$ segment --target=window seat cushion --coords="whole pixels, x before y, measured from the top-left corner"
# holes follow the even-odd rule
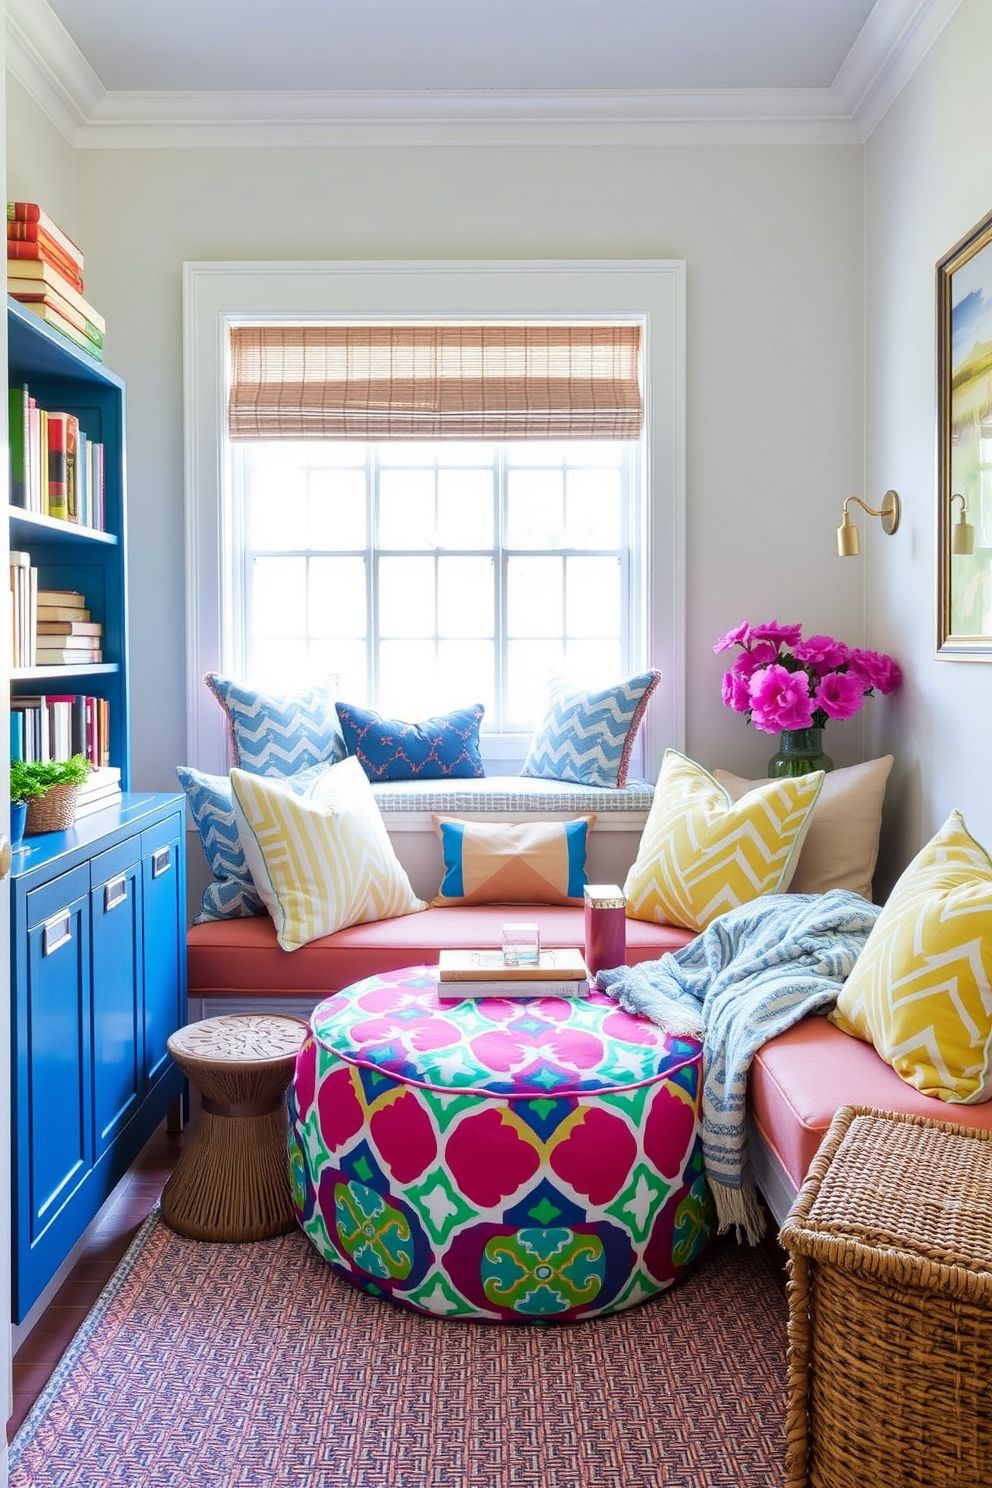
[[[501,813],[522,816],[549,814],[589,814],[604,815],[649,812],[655,788],[643,780],[632,781],[622,788],[605,788],[512,775],[494,776],[445,782],[436,781],[373,782],[373,792],[382,813],[479,814]]]

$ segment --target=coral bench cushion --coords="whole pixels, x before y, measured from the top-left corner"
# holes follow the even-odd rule
[[[647,1020],[630,1016],[597,991],[585,999],[440,999],[435,967],[419,967],[369,978],[318,1005],[299,1056],[290,1099],[290,1148],[295,1202],[301,1226],[323,1256],[350,1282],[401,1305],[441,1317],[511,1323],[578,1320],[629,1307],[665,1290],[701,1256],[713,1230],[712,1200],[703,1174],[700,1129],[701,1044],[667,1035]]]
[[[349,927],[288,953],[278,945],[269,915],[200,923],[187,931],[188,991],[193,998],[326,996],[370,975],[413,965],[437,963],[440,948],[466,949],[499,947],[502,922],[524,918],[538,922],[543,944],[548,947],[582,947],[584,941],[583,908],[564,906],[495,905],[439,907],[397,918]],[[627,921],[627,960],[632,964],[675,950],[692,938],[690,932],[672,926]]]
[[[776,1157],[794,1189],[798,1190],[836,1112],[845,1105],[856,1105],[950,1121],[972,1128],[992,1129],[992,1102],[969,1105],[940,1101],[915,1089],[879,1058],[873,1047],[837,1028],[823,1016],[809,1016],[765,1044],[755,1055],[749,1082],[750,1116],[760,1135]]]

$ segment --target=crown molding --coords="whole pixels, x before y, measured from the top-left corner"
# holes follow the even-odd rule
[[[963,0],[876,0],[875,6],[834,80],[832,89],[845,111],[859,122],[863,139],[868,139],[961,4]]]
[[[867,139],[962,0],[878,0],[831,88],[748,90],[515,91],[301,92],[108,92],[45,0],[6,0],[7,67],[76,149],[272,146],[561,145],[692,143],[859,143]]]
[[[6,67],[73,145],[78,145],[80,132],[106,95],[106,91],[93,69],[45,0],[6,0]]]
[[[370,145],[375,146],[529,144],[583,145],[609,143],[650,144],[670,140],[729,142],[850,142],[858,138],[857,126],[844,115],[829,89],[688,91],[674,90],[539,92],[486,91],[362,92],[153,93],[106,94],[78,135],[79,148],[234,146]]]

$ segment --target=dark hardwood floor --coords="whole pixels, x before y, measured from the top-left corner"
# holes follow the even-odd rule
[[[160,1195],[181,1150],[183,1135],[167,1133],[163,1128],[156,1133],[119,1186],[111,1206],[102,1217],[76,1265],[13,1358],[13,1411],[7,1426],[8,1441],[12,1439],[78,1329]]]

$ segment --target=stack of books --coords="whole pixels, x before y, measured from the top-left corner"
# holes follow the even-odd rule
[[[74,666],[102,662],[103,624],[91,619],[83,594],[77,591],[44,589],[37,592],[36,644],[35,648],[36,664],[40,666]]]
[[[585,998],[589,991],[589,976],[582,953],[576,949],[542,949],[537,963],[530,965],[508,965],[501,950],[443,950],[439,952],[438,996],[445,1000],[489,997],[518,998],[546,997]]]
[[[114,804],[122,799],[120,783],[120,768],[112,766],[104,766],[92,769],[86,780],[78,787],[76,810],[76,817],[88,815]]]
[[[7,201],[8,293],[41,319],[98,360],[103,360],[105,320],[83,297],[83,256],[81,250],[37,203]]]

